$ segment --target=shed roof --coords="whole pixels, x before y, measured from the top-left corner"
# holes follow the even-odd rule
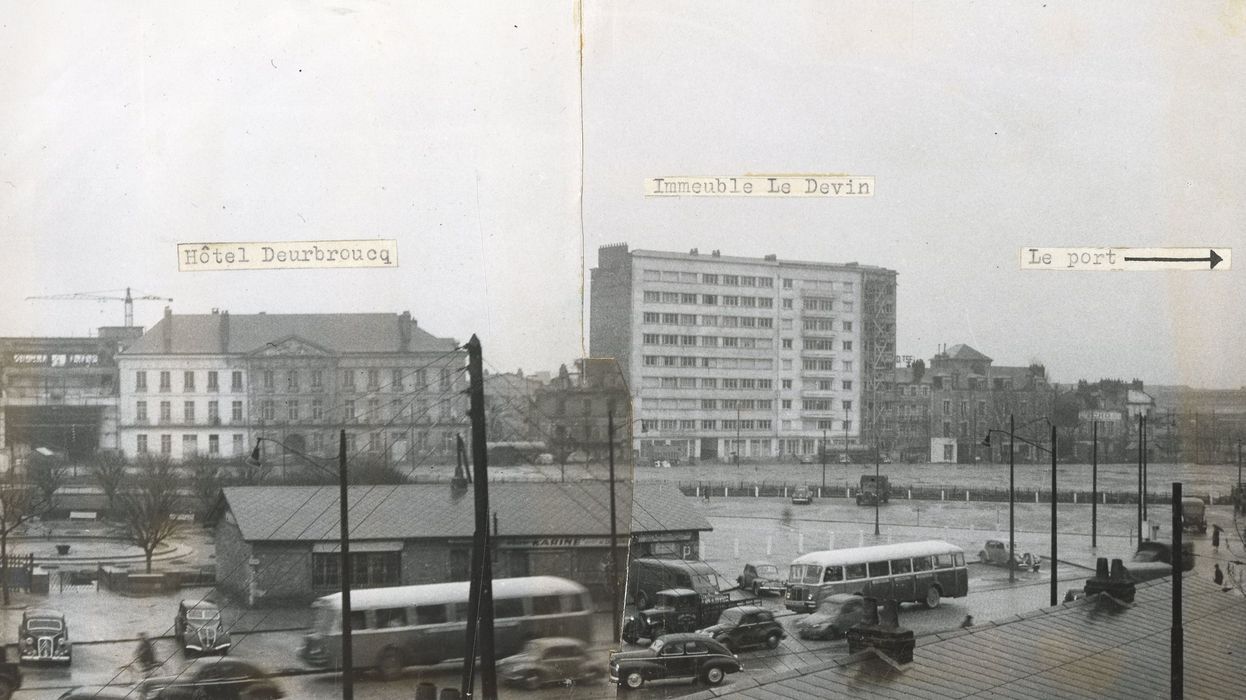
[[[351,540],[397,540],[472,536],[475,528],[472,490],[454,496],[449,483],[349,486]],[[609,536],[609,484],[603,481],[490,483],[490,508],[498,514],[499,536]],[[337,486],[260,486],[223,488],[223,501],[247,541],[337,541],[339,503]],[[631,532],[706,531],[713,528],[695,509],[690,500],[672,485],[638,483],[616,487],[618,531],[627,533],[627,514],[631,512]]]
[[[737,684],[714,693],[700,693],[689,698],[699,700],[721,696],[734,699],[766,700],[811,697],[931,698],[998,697],[1039,700],[1070,697],[1105,698],[1169,697],[1170,684],[1171,579],[1162,579],[1139,584],[1134,607],[1108,609],[1092,597],[971,628],[919,638],[912,665],[899,671],[864,653]],[[1187,697],[1230,697],[1246,686],[1246,664],[1240,663],[1241,650],[1246,648],[1246,598],[1225,592],[1195,576],[1184,577],[1184,688]]]

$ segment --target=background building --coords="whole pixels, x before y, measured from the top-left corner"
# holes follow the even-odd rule
[[[349,452],[365,451],[390,463],[410,463],[454,453],[454,437],[466,425],[465,356],[454,339],[436,337],[423,330],[409,314],[273,314],[231,315],[226,311],[195,315],[176,315],[166,308],[164,318],[116,358],[120,374],[120,414],[119,445],[126,455],[161,454],[178,461],[195,455],[228,457],[245,455],[260,435],[313,455],[337,454],[336,432],[345,427]],[[261,444],[266,452],[283,452],[269,443]]]
[[[609,414],[613,413],[615,436],[615,460],[619,471],[632,464],[631,433],[632,421],[630,395],[618,362],[612,358],[584,358],[575,360],[575,372],[569,372],[564,364],[550,383],[537,391],[534,415],[539,424],[539,430],[552,456],[559,462],[572,461],[603,465],[607,463],[609,448]]]
[[[639,460],[666,459],[728,460],[815,454],[823,439],[851,450],[870,449],[894,430],[881,418],[895,353],[895,271],[870,266],[780,260],[774,255],[756,258],[722,256],[717,250],[707,255],[629,249],[623,244],[600,247],[598,266],[591,271],[590,317],[590,355],[618,358],[631,390],[640,430],[634,433]]]

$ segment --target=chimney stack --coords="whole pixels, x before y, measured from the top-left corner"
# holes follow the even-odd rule
[[[219,320],[221,351],[223,353],[229,353],[230,337],[230,320],[228,311],[226,310],[220,312]]]
[[[399,334],[400,339],[399,346],[399,351],[404,352],[409,352],[412,333],[412,319],[409,310],[405,310],[399,317]]]
[[[172,353],[173,330],[173,315],[170,306],[164,306],[164,316],[162,330],[163,351],[166,353]]]

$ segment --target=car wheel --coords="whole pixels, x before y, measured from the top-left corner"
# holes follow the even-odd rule
[[[724,680],[725,674],[724,670],[720,667],[716,666],[711,667],[706,669],[703,675],[703,680],[707,685],[714,686],[721,684]]]
[[[927,609],[932,609],[939,607],[941,596],[939,589],[935,586],[931,585],[927,590],[923,603]]]
[[[645,592],[636,592],[635,600],[638,611],[642,611],[648,609],[650,600]]]
[[[544,684],[539,673],[535,671],[532,671],[523,677],[523,687],[528,690],[537,690]]]
[[[782,640],[777,632],[772,632],[766,637],[765,644],[768,649],[776,649]]]
[[[377,669],[379,674],[384,681],[391,681],[397,679],[401,674],[404,667],[402,656],[397,649],[391,647],[384,650],[378,660]]]
[[[627,673],[622,680],[622,685],[629,690],[635,690],[641,688],[644,684],[645,680],[643,675],[638,669]]]

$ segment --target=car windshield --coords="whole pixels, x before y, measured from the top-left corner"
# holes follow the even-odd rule
[[[192,609],[187,612],[187,619],[194,621],[209,621],[219,619],[220,615],[220,611],[216,609]]]
[[[63,625],[61,621],[53,618],[34,618],[27,621],[27,629],[33,631],[59,631],[63,629]]]
[[[741,610],[737,608],[730,608],[721,612],[718,622],[721,625],[737,625],[743,614]]]
[[[756,570],[757,574],[761,576],[772,577],[776,577],[778,574],[777,566],[773,565],[757,565]]]
[[[814,583],[819,583],[821,580],[822,567],[815,565],[804,565],[796,564],[791,566],[790,573],[790,578],[793,582]]]

